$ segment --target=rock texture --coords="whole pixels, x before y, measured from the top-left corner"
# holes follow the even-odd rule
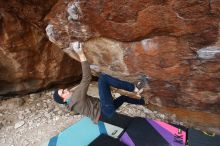
[[[145,98],[148,98],[152,106],[150,108],[170,113],[185,123],[191,123],[191,126],[198,127],[198,125],[204,129],[213,126],[210,131],[220,131],[218,114],[220,113],[220,0],[193,0],[189,1],[181,0],[125,0],[121,1],[117,0],[58,0],[37,0],[6,0],[8,1],[0,0],[0,95],[29,93],[52,86],[56,84],[64,84],[76,81],[81,73],[80,64],[66,56],[61,49],[68,47],[70,42],[77,41],[83,41],[86,55],[90,63],[100,66],[102,71],[126,80],[135,81],[140,74],[147,74],[151,79],[144,93]],[[45,34],[46,32],[50,41],[49,42]],[[23,126],[19,122],[17,126]]]
[[[161,105],[180,106],[196,109],[220,113],[220,56],[220,45],[219,24],[220,17],[219,12],[220,3],[217,1],[210,1],[206,0],[202,1],[180,1],[150,0],[132,1],[128,0],[124,1],[108,0],[102,1],[94,0],[86,1],[60,0],[54,7],[47,17],[49,24],[47,28],[47,33],[51,41],[62,47],[68,47],[69,42],[79,40],[84,40],[85,42],[87,56],[92,64],[97,64],[102,67],[103,71],[114,73],[120,76],[127,75],[134,76],[141,72],[153,78],[150,84],[152,96],[152,100],[157,97]],[[73,16],[78,16],[72,20]]]
[[[213,0],[192,1],[178,0],[126,0],[122,1],[114,0],[59,0],[47,16],[48,25],[46,29],[49,40],[61,48],[68,47],[69,43],[73,41],[84,41],[85,51],[90,63],[100,66],[102,71],[121,78],[135,80],[139,74],[146,74],[152,78],[149,84],[149,89],[144,94],[146,98],[149,98],[151,104],[163,107],[173,107],[181,109],[183,114],[186,109],[200,111],[207,115],[211,112],[214,114],[220,114],[220,14],[220,2]],[[184,117],[190,121],[189,117]]]
[[[57,0],[50,0],[46,1],[42,0],[31,0],[27,1],[19,0],[0,0],[0,95],[11,94],[23,94],[32,92],[51,86],[56,82],[61,81],[72,82],[75,80],[79,79],[80,73],[81,75],[80,64],[72,60],[68,57],[57,47],[48,40],[45,34],[45,24],[43,20],[45,16],[50,11],[51,7],[55,4]],[[72,78],[72,80],[68,79]]]

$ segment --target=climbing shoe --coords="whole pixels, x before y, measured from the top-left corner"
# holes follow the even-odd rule
[[[136,84],[137,90],[138,88],[137,94],[141,94],[142,93],[145,86],[148,82],[150,78],[149,77],[145,75],[141,75],[138,79],[138,82]]]

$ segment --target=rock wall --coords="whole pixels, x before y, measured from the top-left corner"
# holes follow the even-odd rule
[[[33,92],[51,86],[57,82],[65,81],[70,82],[68,79],[72,78],[71,82],[78,79],[81,72],[80,68],[80,64],[72,60],[68,57],[57,47],[48,40],[45,34],[45,28],[46,26],[43,20],[57,0],[50,0],[46,1],[42,0],[31,0],[27,1],[19,0],[0,0],[0,95],[17,94],[23,94]]]
[[[47,17],[49,24],[47,28],[47,34],[52,42],[63,48],[67,47],[71,41],[81,40],[85,41],[86,53],[91,63],[101,66],[102,71],[120,76],[128,75],[134,77],[138,74],[143,73],[149,75],[152,79],[150,86],[151,100],[163,105],[188,107],[189,108],[220,113],[220,54],[220,38],[219,31],[220,9],[219,11],[220,3],[217,1],[188,1],[148,0],[134,1],[128,0],[124,1],[108,0],[102,1],[94,0],[86,1],[60,0],[54,7]]]
[[[149,88],[145,90],[144,96],[149,99],[151,104],[163,107],[182,109],[179,115],[185,110],[196,111],[201,111],[204,115],[211,113],[218,115],[220,112],[220,16],[220,1],[210,0],[194,1],[176,0],[126,0],[122,1],[114,0],[59,0],[47,16],[48,25],[46,29],[49,40],[61,48],[68,47],[69,43],[73,41],[84,41],[85,51],[90,63],[100,66],[102,71],[115,76],[125,79],[135,80],[139,74],[145,74],[151,77],[149,84]],[[185,120],[192,122],[189,116],[184,116]],[[220,129],[218,122],[214,127]],[[199,125],[198,121],[191,125]]]
[[[216,0],[189,1],[181,0],[126,0],[122,1],[116,0],[58,0],[50,0],[46,1],[42,0],[30,0],[26,1],[22,0],[0,0],[0,95],[19,94],[25,94],[56,85],[69,83],[78,80],[81,72],[79,63],[71,59],[59,49],[68,47],[70,42],[77,41],[83,41],[86,55],[90,63],[100,66],[102,71],[125,80],[135,81],[140,74],[145,74],[151,77],[148,88],[145,89],[144,96],[149,99],[152,106],[150,108],[170,113],[191,126],[198,127],[204,129],[208,128],[211,131],[220,131],[219,121],[220,103],[220,1]],[[201,122],[197,120],[201,118]]]

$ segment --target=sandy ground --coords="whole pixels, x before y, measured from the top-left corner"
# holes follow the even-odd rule
[[[69,113],[64,106],[55,103],[52,98],[52,91],[44,91],[44,92],[32,94],[24,96],[18,96],[5,100],[0,101],[0,146],[39,146],[51,137],[56,135],[63,130],[76,122],[83,117],[80,115],[74,115],[73,113]],[[145,117],[153,119],[160,119],[166,121],[167,117],[173,115],[167,115],[161,114],[156,111],[151,111],[144,106],[140,106],[127,104],[123,104],[116,112],[131,116],[136,116]],[[98,91],[96,83],[92,83],[89,89],[88,94],[93,96],[98,97]],[[181,124],[176,121],[174,116],[173,121],[175,123]],[[114,96],[119,96],[117,95],[114,94]]]

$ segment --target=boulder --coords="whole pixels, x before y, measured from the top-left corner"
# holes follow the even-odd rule
[[[148,75],[151,79],[149,83],[149,88],[145,91],[144,96],[149,99],[150,103],[157,106],[158,108],[163,107],[180,109],[179,116],[187,110],[194,111],[199,111],[206,115],[210,113],[218,115],[220,112],[220,19],[220,3],[216,1],[205,0],[201,1],[169,0],[135,0],[137,1],[127,0],[122,1],[114,0],[106,0],[102,1],[96,0],[79,1],[75,0],[59,0],[46,17],[45,19],[48,23],[46,30],[49,40],[61,48],[67,48],[70,42],[79,41],[83,41],[85,52],[90,64],[94,64],[100,67],[102,71],[111,75],[124,79],[135,81],[139,75],[144,74]],[[190,121],[191,117],[187,115],[184,118],[193,123],[193,126],[198,125],[198,121]],[[214,126],[219,130],[219,122]],[[207,120],[202,120],[200,124],[203,123]],[[175,110],[170,110],[171,113]]]
[[[51,7],[55,4],[57,0],[50,0],[45,2],[44,0],[37,1],[33,0],[28,1],[12,0],[6,1],[0,1],[0,95],[17,94],[24,94],[37,91],[43,89],[50,87],[54,85],[58,82],[70,83],[80,79],[81,70],[80,69],[80,65],[78,62],[71,59],[66,55],[56,46],[49,41],[46,36],[45,31],[46,24],[43,20],[45,16],[50,11]]]

